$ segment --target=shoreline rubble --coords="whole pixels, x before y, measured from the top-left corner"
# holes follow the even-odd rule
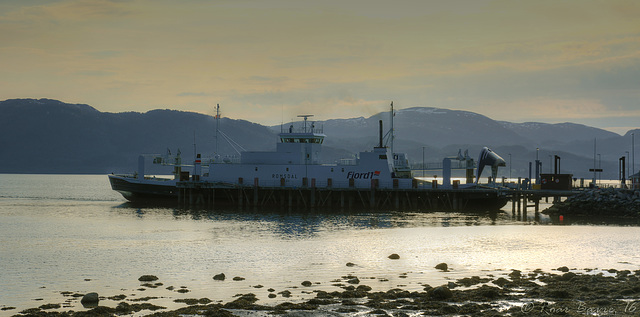
[[[601,188],[585,190],[560,202],[556,202],[550,207],[542,212],[552,217],[574,217],[578,218],[585,217],[594,217],[602,219],[609,218],[630,219],[640,219],[640,190],[635,190],[615,188]]]
[[[640,270],[584,270],[569,269],[563,265],[550,274],[539,269],[529,272],[514,270],[504,276],[470,277],[461,278],[443,285],[433,287],[422,283],[423,291],[410,291],[399,288],[392,288],[385,291],[373,291],[371,287],[363,284],[355,285],[347,281],[355,276],[344,276],[336,291],[313,290],[315,298],[282,302],[275,305],[261,305],[257,296],[250,292],[236,295],[235,299],[225,303],[213,301],[207,298],[173,300],[188,306],[169,310],[164,307],[134,299],[115,296],[104,298],[120,301],[115,308],[99,306],[83,311],[50,311],[60,307],[53,303],[24,310],[12,316],[122,316],[134,314],[142,316],[168,317],[181,316],[270,316],[274,315],[295,316],[352,316],[356,315],[391,316],[431,315],[452,316],[533,316],[551,314],[561,314],[566,316],[609,315],[635,316],[640,314]],[[279,296],[285,297],[281,291]]]

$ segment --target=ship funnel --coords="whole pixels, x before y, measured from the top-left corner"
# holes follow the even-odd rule
[[[379,120],[379,147],[382,148],[383,146],[383,121],[381,120]]]
[[[492,183],[496,183],[495,182],[497,176],[498,166],[506,166],[506,161],[501,157],[490,149],[486,147],[484,147],[481,152],[479,157],[478,164],[476,183],[477,184],[480,178],[482,172],[485,166],[491,166],[492,176]]]

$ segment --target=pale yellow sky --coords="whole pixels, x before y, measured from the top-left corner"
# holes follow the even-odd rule
[[[604,128],[621,134],[640,125],[640,1],[423,1],[303,1],[110,0],[1,0],[0,5],[0,100],[15,98],[50,98],[72,103],[87,103],[102,111],[115,112],[168,108],[212,114],[214,105],[219,103],[225,116],[274,125],[308,112],[321,119],[367,116],[387,109],[390,100],[399,108],[425,106],[473,111],[495,119],[515,122],[536,121],[552,123],[569,121]]]

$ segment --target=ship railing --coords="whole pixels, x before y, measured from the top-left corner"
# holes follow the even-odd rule
[[[352,166],[357,165],[357,158],[344,158],[337,161],[337,165],[344,166]]]
[[[444,167],[442,162],[430,162],[424,163],[420,162],[416,163],[414,162],[411,166],[412,171],[413,170],[440,170]],[[474,168],[476,164],[470,165],[472,166],[467,166],[467,163],[464,161],[451,160],[451,169],[461,169]]]
[[[216,157],[206,162],[209,164],[238,164],[241,162],[241,158],[238,156],[226,156],[222,157]]]
[[[331,179],[331,185],[328,179],[308,179],[306,185],[303,185],[302,179],[291,180],[285,179],[285,183],[283,187],[280,179],[258,179],[258,186],[261,187],[284,188],[314,188],[327,189],[331,188],[340,189],[345,189],[352,188],[349,180],[341,180]],[[394,181],[377,181],[377,189],[408,189],[413,188],[413,183],[412,179],[409,178],[405,179],[397,179],[397,183],[394,188]],[[354,182],[354,187],[360,189],[371,189],[373,185],[371,184],[370,180],[364,181]],[[257,185],[253,182],[250,181],[243,184],[244,187],[251,187]]]
[[[306,128],[302,127],[294,127],[292,128],[283,126],[282,128],[281,126],[281,133],[301,133],[299,134],[308,133],[323,134],[323,127],[318,128],[310,125],[309,124]]]

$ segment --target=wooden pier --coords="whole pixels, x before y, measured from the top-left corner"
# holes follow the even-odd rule
[[[555,202],[579,193],[581,190],[552,190],[530,189],[512,189],[508,190],[503,190],[501,194],[511,202],[511,211],[513,216],[519,218],[526,219],[531,207],[535,214],[535,220],[539,220],[540,202],[543,198],[548,204],[552,198],[551,202]]]
[[[414,211],[482,211],[499,210],[510,202],[513,216],[522,215],[526,220],[527,214],[532,208],[538,218],[540,202],[543,198],[547,202],[562,199],[577,194],[577,190],[512,189],[504,187],[465,188],[461,189],[453,188],[378,188],[374,187],[367,189],[357,188],[307,187],[259,186],[255,184],[251,186],[245,185],[203,182],[190,180],[177,183],[179,204],[185,206],[199,206],[207,208],[223,207],[250,208],[309,209],[354,210],[391,210]]]

